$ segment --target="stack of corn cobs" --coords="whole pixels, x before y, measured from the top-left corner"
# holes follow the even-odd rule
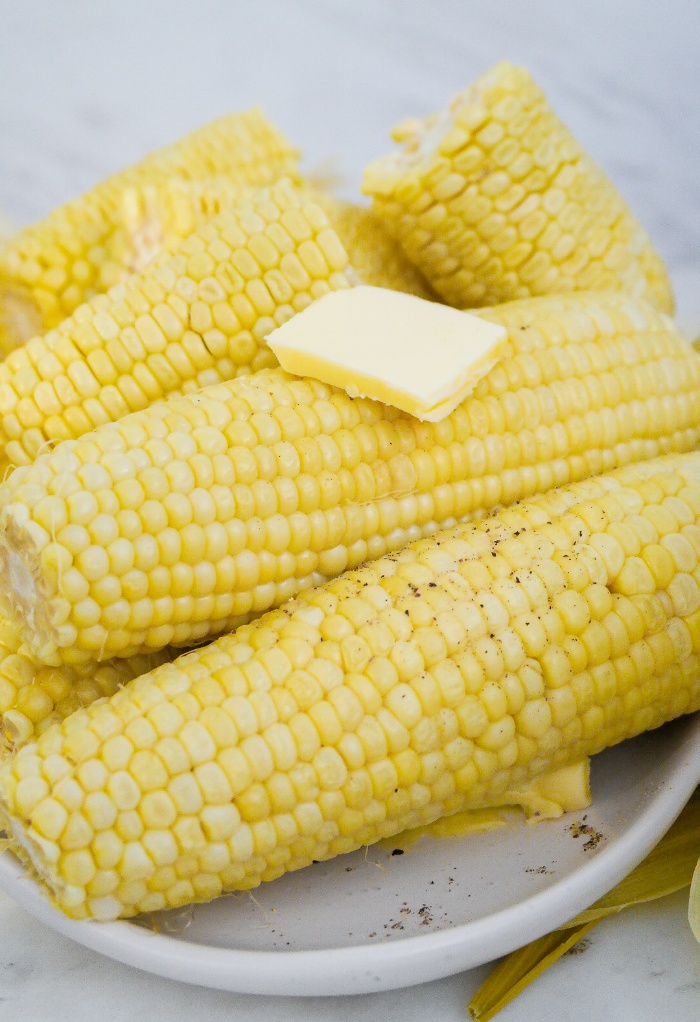
[[[0,771],[0,824],[58,907],[74,918],[107,920],[208,900],[470,807],[497,805],[541,776],[700,706],[700,453],[700,357],[674,329],[672,292],[663,264],[620,195],[562,125],[527,72],[501,63],[435,116],[402,124],[393,135],[402,149],[368,167],[363,185],[372,207],[341,203],[299,174],[297,152],[258,110],[226,117],[118,174],[7,241],[0,252],[0,441],[5,479],[0,488],[0,710],[5,751]],[[502,358],[462,404],[441,423],[429,423],[277,368],[266,335],[326,292],[362,281],[471,309],[508,330]]]

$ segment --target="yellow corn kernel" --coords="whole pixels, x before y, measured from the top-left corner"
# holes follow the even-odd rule
[[[542,92],[524,69],[502,61],[455,98],[445,112],[412,122],[412,127],[400,133],[402,152],[378,160],[366,169],[362,190],[373,196],[376,213],[438,294],[452,305],[465,308],[546,293],[613,288],[650,301],[666,312],[673,312],[673,294],[666,269],[646,233],[616,189],[553,112]]]
[[[117,918],[150,910],[156,896],[170,907],[240,889],[463,809],[497,805],[544,774],[584,761],[591,754],[700,706],[700,644],[696,610],[686,614],[667,599],[631,591],[610,596],[619,559],[600,562],[599,579],[579,593],[554,558],[587,559],[641,511],[658,520],[668,476],[680,478],[676,532],[698,524],[697,485],[700,455],[685,453],[643,462],[530,499],[508,510],[436,534],[314,589],[228,635],[130,682],[123,690],[58,723],[0,765],[0,819],[19,855],[29,859],[54,903],[71,917]],[[508,671],[495,654],[538,623],[541,631],[530,652]],[[490,635],[473,636],[459,613],[467,603],[488,613]],[[518,561],[501,574],[490,566],[500,545],[517,543]],[[476,560],[485,568],[478,591],[457,584]],[[413,623],[409,607],[427,602],[437,610],[431,623]],[[586,535],[559,527],[569,516],[594,523]],[[527,612],[505,596],[511,586],[523,588]],[[388,650],[397,653],[395,670],[376,670]],[[427,673],[418,643],[436,659]],[[402,637],[387,648],[384,627]],[[580,656],[569,656],[569,640],[580,644]],[[443,638],[450,621],[452,653]],[[442,641],[424,642],[430,630]],[[670,586],[685,573],[676,569]]]
[[[128,246],[124,244],[123,211],[124,193],[150,187],[156,188],[173,179],[194,180],[221,173],[241,185],[265,186],[284,176],[296,173],[298,153],[257,108],[246,112],[227,115],[103,181],[82,197],[69,201],[41,221],[11,236],[0,250],[0,352],[3,356],[32,337],[56,326],[81,304],[101,293],[147,262],[158,251],[159,241],[146,229],[130,234]]]

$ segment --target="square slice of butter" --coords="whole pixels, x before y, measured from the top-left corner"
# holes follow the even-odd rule
[[[404,293],[371,286],[361,286],[328,293],[267,336],[268,344],[285,370],[298,376],[307,376],[344,389],[351,397],[367,397],[396,407],[423,420],[437,422],[449,415],[499,359],[498,348],[506,336],[506,329],[465,312]]]

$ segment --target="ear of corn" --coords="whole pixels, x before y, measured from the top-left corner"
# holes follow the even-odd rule
[[[236,208],[251,190],[222,174],[199,181],[175,180],[126,191],[123,198],[123,226],[118,235],[120,260],[138,270],[142,269],[162,249],[171,247],[211,217]],[[373,209],[334,198],[317,188],[302,186],[303,192],[310,201],[316,202],[322,207],[348,254],[350,263],[363,283],[403,291],[428,299],[436,297],[420,273],[409,261]]]
[[[673,312],[673,296],[668,275],[649,238],[616,189],[551,110],[544,95],[525,70],[503,62],[494,67],[454,100],[446,112],[402,126],[396,138],[405,144],[401,154],[380,159],[366,169],[363,190],[374,197],[376,211],[435,290],[453,306],[470,307],[546,293],[585,289],[620,289],[651,301],[664,311]]]
[[[6,460],[17,465],[28,465],[49,441],[73,438],[176,392],[187,392],[277,363],[264,341],[265,335],[329,290],[349,286],[347,254],[320,207],[301,198],[288,181],[255,191],[235,210],[209,220],[171,252],[166,252],[143,270],[82,306],[58,327],[10,355],[0,367],[0,443],[4,443]]]
[[[199,179],[213,174],[225,174],[240,182],[259,186],[270,184],[282,176],[296,173],[299,152],[283,137],[258,108],[242,113],[230,114],[198,130],[98,184],[92,191],[59,207],[45,219],[17,233],[0,250],[0,355],[5,355],[35,334],[57,325],[83,303],[122,279],[131,268],[114,256],[113,235],[119,224],[123,189],[162,182],[174,177]]]
[[[0,623],[0,756],[3,750],[13,751],[43,732],[53,723],[64,719],[76,710],[89,704],[102,697],[111,696],[124,684],[141,674],[150,671],[168,658],[167,653],[144,655],[110,661],[100,664],[92,663],[77,667],[49,667],[35,662],[22,646],[20,630],[3,619]]]
[[[0,768],[2,821],[19,853],[29,859],[56,904],[72,917],[108,919],[176,906],[241,889],[469,807],[488,806],[532,779],[700,707],[700,455],[693,454],[644,463],[536,497],[474,524],[459,525],[303,594],[288,605],[135,681],[111,698],[79,711],[26,746]]]
[[[508,329],[502,361],[478,383],[473,395],[440,423],[425,423],[374,401],[356,400],[326,385],[267,370],[153,406],[40,456],[31,466],[16,469],[4,486],[0,525],[0,571],[12,584],[1,593],[8,616],[14,615],[34,656],[47,663],[76,663],[191,643],[234,627],[245,616],[278,605],[298,591],[431,532],[532,493],[665,452],[694,449],[700,438],[700,358],[661,315],[620,295],[537,298],[492,310],[486,315]]]

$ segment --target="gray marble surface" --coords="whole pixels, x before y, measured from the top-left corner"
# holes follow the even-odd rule
[[[30,221],[146,152],[229,110],[259,103],[304,150],[308,168],[330,160],[348,196],[355,195],[364,163],[388,149],[388,128],[401,118],[435,108],[502,56],[527,66],[547,92],[557,111],[625,194],[669,264],[677,291],[680,323],[689,331],[700,330],[700,183],[697,170],[700,145],[700,5],[697,0],[589,0],[585,2],[473,0],[382,2],[367,0],[266,0],[260,2],[112,0],[0,0],[0,208],[17,226]],[[184,1022],[191,1019],[287,1020],[465,1020],[467,1002],[488,969],[406,990],[361,997],[307,1000],[239,996],[185,986],[115,964],[50,932],[0,894],[0,1022],[125,1021],[138,1016],[153,1022]],[[593,931],[585,953],[567,957],[501,1014],[502,1021],[695,1022],[700,1015],[700,952],[687,927],[685,894],[609,920]]]

